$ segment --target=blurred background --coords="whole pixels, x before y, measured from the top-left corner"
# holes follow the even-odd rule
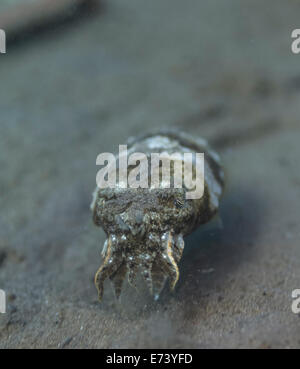
[[[291,311],[292,291],[300,287],[299,215],[300,175],[299,168],[300,56],[291,52],[291,31],[300,27],[300,2],[295,0],[237,1],[197,0],[92,0],[2,0],[0,4],[0,29],[6,30],[7,42],[6,53],[0,55],[0,286],[7,293],[7,314],[0,314],[0,348],[291,348],[300,347],[300,318]],[[119,302],[115,301],[112,288],[107,280],[103,304],[98,303],[93,277],[101,261],[100,253],[105,236],[103,231],[93,225],[89,208],[97,170],[95,157],[102,152],[114,152],[130,136],[162,126],[174,127],[207,139],[221,155],[226,173],[226,191],[219,210],[223,222],[206,226],[186,238],[186,247],[180,267],[181,275],[176,292],[171,295],[166,288],[157,304],[153,302],[145,289],[136,294],[127,284]]]

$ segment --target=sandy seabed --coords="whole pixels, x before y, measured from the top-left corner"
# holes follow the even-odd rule
[[[299,27],[300,4],[294,1],[265,0],[191,1],[172,0],[164,1],[110,0],[99,14],[16,46],[0,57],[0,287],[7,292],[7,314],[0,314],[0,348],[295,348],[300,346],[300,319],[291,309],[293,289],[300,288],[300,237],[299,217],[300,176],[299,165],[300,145],[300,56],[291,53],[291,30]],[[93,277],[100,263],[100,251],[105,238],[104,232],[93,225],[89,208],[97,170],[95,160],[98,153],[115,151],[130,136],[159,126],[175,127],[208,139],[221,155],[226,173],[226,190],[220,208],[223,227],[216,223],[199,230],[187,238],[186,247],[180,267],[181,275],[175,294],[164,291],[159,302],[155,304],[142,288],[139,294],[126,285],[119,303],[115,301],[112,288],[107,281],[103,304],[98,303]]]

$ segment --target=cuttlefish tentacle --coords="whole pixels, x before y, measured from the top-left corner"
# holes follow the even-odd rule
[[[132,256],[129,256],[128,259],[127,269],[128,271],[128,281],[131,286],[136,289],[136,280],[138,271],[138,267],[134,260]]]
[[[119,268],[121,264],[122,260],[114,251],[113,248],[113,241],[111,236],[110,236],[107,241],[106,249],[105,254],[105,258],[103,263],[100,267],[96,273],[94,281],[95,281],[95,285],[98,291],[98,295],[100,301],[101,300],[103,295],[103,285],[106,278],[109,277],[115,273]]]
[[[183,236],[184,235],[180,234],[174,237],[174,243],[173,254],[175,259],[178,264],[181,258],[183,253],[185,243],[184,242]]]
[[[161,268],[159,259],[158,257],[154,260],[151,273],[152,278],[153,290],[154,300],[158,300],[159,297],[165,285],[165,284],[167,277],[165,271]]]
[[[127,272],[127,267],[125,262],[123,261],[121,265],[117,271],[112,275],[111,274],[110,279],[114,287],[116,298],[119,299],[122,289],[123,282],[126,276]]]
[[[142,273],[148,287],[151,295],[153,294],[153,287],[152,272],[153,262],[155,258],[156,254],[154,253],[152,254],[145,254],[140,257],[143,271]]]
[[[175,287],[179,278],[179,270],[174,256],[173,249],[173,242],[174,242],[172,233],[171,234],[171,231],[165,233],[162,237],[163,244],[164,250],[161,258],[162,266],[165,271],[169,277],[170,279],[170,287],[173,291]]]
[[[167,278],[169,277],[171,290],[174,290],[179,278],[179,270],[177,264],[182,256],[182,252],[184,247],[184,243],[182,235],[174,235],[172,231],[168,231],[160,237],[151,237],[153,244],[158,244],[160,252],[144,253],[138,256],[126,256],[120,253],[119,247],[123,237],[117,239],[114,235],[110,235],[104,244],[102,255],[104,259],[103,263],[100,267],[95,276],[95,284],[98,291],[99,300],[101,300],[103,295],[103,287],[105,279],[110,278],[114,287],[116,297],[119,298],[122,288],[123,282],[127,274],[130,285],[136,288],[136,277],[140,265],[142,269],[142,274],[152,295],[154,294],[154,299],[157,300],[165,284]]]

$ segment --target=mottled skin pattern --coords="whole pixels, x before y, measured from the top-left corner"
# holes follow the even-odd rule
[[[179,277],[178,263],[182,255],[184,244],[183,237],[191,232],[200,225],[205,223],[212,219],[218,210],[218,201],[223,189],[224,181],[224,175],[219,160],[218,155],[209,148],[205,140],[200,138],[196,139],[184,133],[175,131],[160,131],[128,140],[128,155],[134,152],[144,152],[150,159],[150,153],[156,153],[167,152],[171,154],[175,152],[193,152],[204,153],[205,161],[205,184],[203,197],[196,200],[187,200],[185,195],[187,190],[183,188],[131,189],[116,188],[96,189],[91,207],[95,224],[102,227],[107,235],[102,254],[104,260],[95,277],[95,281],[100,301],[103,294],[103,285],[106,278],[110,278],[114,286],[117,298],[119,297],[124,279],[128,274],[128,282],[135,287],[135,279],[138,271],[142,272],[150,292],[156,300],[164,286],[166,279],[169,278],[171,289],[174,289]]]

